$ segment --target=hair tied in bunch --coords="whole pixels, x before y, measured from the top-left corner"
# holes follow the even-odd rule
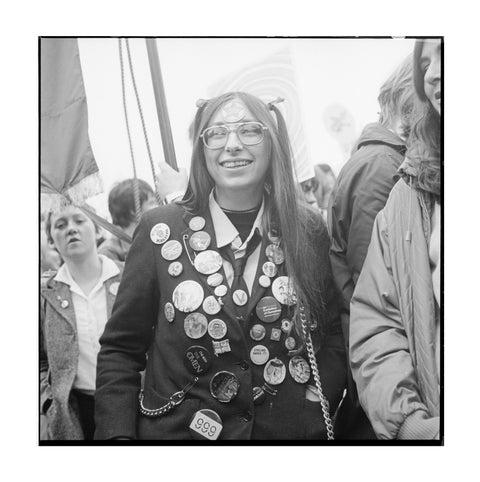
[[[285,99],[280,97],[277,97],[277,98],[267,103],[267,106],[269,110],[273,110],[273,106],[276,104],[278,104],[284,102]]]
[[[196,102],[196,107],[200,109],[204,107],[208,102],[208,100],[206,99],[198,99]]]

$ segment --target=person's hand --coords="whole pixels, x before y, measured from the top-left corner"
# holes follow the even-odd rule
[[[185,168],[181,168],[178,172],[165,162],[158,163],[159,171],[156,177],[156,184],[158,192],[161,198],[164,199],[169,195],[178,193],[178,197],[184,194],[187,188],[188,182],[188,175]]]

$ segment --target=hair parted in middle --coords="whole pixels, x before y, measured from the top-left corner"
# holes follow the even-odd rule
[[[323,227],[319,213],[302,201],[294,176],[292,151],[284,118],[274,102],[267,104],[253,95],[243,92],[230,92],[201,103],[198,107],[193,126],[193,148],[189,184],[184,199],[181,203],[189,212],[198,213],[208,210],[208,201],[210,193],[214,187],[214,181],[208,173],[201,134],[221,106],[233,99],[239,99],[256,119],[268,128],[265,135],[269,137],[271,147],[270,156],[270,166],[264,182],[270,187],[264,191],[265,204],[263,226],[265,230],[276,230],[281,237],[287,271],[292,281],[299,301],[304,304],[308,321],[317,320],[321,337],[324,333],[324,329],[328,321],[322,295],[323,290],[318,277],[321,271],[315,262],[318,258],[318,247],[305,241],[315,237]],[[297,332],[301,335],[301,328],[296,321]]]
[[[383,84],[380,89],[378,100],[381,109],[379,122],[386,127],[393,127],[396,119],[400,118],[405,136],[408,138],[413,120],[413,115],[415,96],[412,73],[413,73],[413,55],[409,54],[400,64]]]

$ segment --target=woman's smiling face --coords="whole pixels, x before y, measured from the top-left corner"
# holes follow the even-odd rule
[[[220,108],[212,118],[207,127],[222,125],[231,129],[227,137],[225,146],[215,149],[204,147],[207,170],[214,181],[216,188],[227,194],[229,190],[254,189],[263,190],[263,186],[270,164],[270,139],[266,131],[262,141],[254,145],[246,145],[242,143],[235,128],[237,124],[252,121],[259,122],[240,99],[234,99],[229,101]]]

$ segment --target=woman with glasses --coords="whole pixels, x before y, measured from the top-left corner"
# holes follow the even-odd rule
[[[305,440],[333,438],[333,416],[342,396],[345,383],[345,360],[328,256],[329,238],[320,214],[300,201],[294,178],[291,153],[285,122],[274,102],[267,104],[249,94],[238,92],[199,102],[194,124],[194,141],[189,185],[183,200],[145,213],[136,231],[113,313],[102,338],[97,370],[96,415],[97,439],[210,440]]]
[[[367,256],[352,299],[350,329],[350,355],[353,375],[357,385],[360,401],[378,437],[382,439],[436,439],[440,438],[440,321],[439,317],[441,260],[440,255],[441,175],[440,137],[441,105],[441,40],[426,39],[417,41],[414,48],[413,69],[414,84],[419,103],[420,117],[413,128],[406,160],[399,170],[401,178],[394,187],[384,209],[377,215]]]

